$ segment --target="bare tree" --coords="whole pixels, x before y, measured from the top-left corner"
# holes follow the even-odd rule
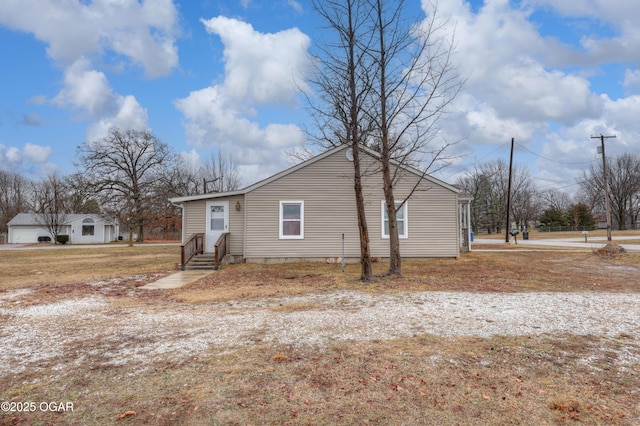
[[[31,183],[28,179],[17,173],[0,170],[0,233],[7,233],[7,223],[15,216],[19,213],[33,210],[32,199],[32,188]]]
[[[65,177],[64,182],[69,192],[68,196],[69,196],[67,209],[68,213],[77,214],[101,214],[101,209],[95,194],[92,189],[91,185],[82,173],[76,173],[69,176]]]
[[[612,160],[607,159],[607,167],[609,198],[613,218],[620,230],[626,229],[627,222],[638,216],[633,212],[639,209],[636,205],[640,191],[640,156],[626,153],[619,156]],[[584,172],[581,188],[586,197],[593,200],[593,207],[599,208],[602,212],[604,201],[604,195],[602,165],[596,166],[592,165],[588,172]]]
[[[525,164],[519,164],[513,168],[512,191],[511,216],[517,227],[526,227],[530,221],[535,220],[539,213],[539,206],[537,202],[537,192],[529,170]]]
[[[473,197],[471,213],[471,221],[472,229],[477,232],[480,228],[486,228],[488,233],[501,232],[503,226],[510,226],[505,223],[509,172],[508,164],[501,160],[490,160],[475,167],[458,180],[457,185]],[[517,224],[522,226],[538,217],[540,210],[540,195],[536,189],[528,168],[521,164],[513,167],[512,194],[512,203],[511,214]]]
[[[472,203],[472,220],[475,215],[476,225],[479,228],[486,228],[488,233],[497,232],[501,232],[502,226],[506,224],[507,195],[507,191],[509,176],[509,167],[503,160],[490,160],[482,164],[467,174],[465,178],[459,182],[465,190],[475,197]]]
[[[203,193],[203,182],[201,174],[201,168],[199,164],[192,164],[180,156],[176,156],[168,162],[168,166],[164,170],[164,174],[161,182],[159,186],[163,188],[167,196],[166,198],[195,195]]]
[[[236,190],[240,188],[240,179],[235,162],[231,154],[225,155],[219,150],[216,155],[211,154],[208,160],[201,166],[200,172],[204,183],[203,192],[224,192]]]
[[[108,135],[102,139],[94,141],[87,141],[77,149],[80,161],[79,165],[84,168],[83,172],[94,191],[102,195],[103,200],[116,212],[127,217],[130,230],[130,241],[132,228],[137,226],[138,232],[137,238],[139,242],[144,241],[145,210],[155,184],[162,174],[162,170],[171,154],[168,146],[160,140],[149,131],[111,129]]]
[[[472,230],[477,233],[484,223],[486,207],[489,202],[488,199],[490,192],[490,186],[489,177],[484,174],[480,168],[475,167],[462,177],[458,179],[457,186],[462,189],[472,197],[472,204],[470,221]]]
[[[59,238],[67,229],[67,207],[69,199],[68,194],[68,189],[63,179],[56,174],[52,174],[45,179],[38,183],[34,184],[34,195],[36,218],[37,223],[46,228],[52,237],[55,244],[59,242]]]
[[[385,199],[389,226],[390,257],[389,274],[401,275],[401,259],[399,237],[396,214],[422,182],[418,181],[410,193],[397,201],[394,186],[401,178],[402,166],[414,166],[422,170],[421,181],[432,166],[441,159],[449,144],[435,142],[441,119],[461,89],[462,82],[452,62],[453,38],[445,29],[445,22],[439,19],[437,5],[431,4],[433,10],[424,22],[418,24],[407,20],[404,0],[389,3],[382,0],[367,0],[371,11],[374,42],[363,50],[371,56],[374,67],[375,76],[370,94],[374,108],[369,110],[378,141]]]
[[[321,55],[314,59],[319,68],[312,82],[319,90],[320,103],[314,106],[311,102],[312,115],[316,120],[316,127],[320,132],[315,139],[316,143],[325,148],[345,144],[351,147],[353,154],[354,184],[360,243],[361,281],[371,281],[373,274],[368,227],[366,218],[362,179],[361,146],[365,145],[370,128],[366,115],[369,91],[371,86],[370,77],[370,64],[366,51],[372,36],[371,31],[366,25],[370,15],[362,0],[313,0],[313,6],[335,37],[334,41],[321,48]]]
[[[212,154],[203,164],[191,162],[180,156],[176,156],[170,159],[164,168],[162,178],[158,179],[153,191],[153,195],[149,200],[149,206],[146,217],[146,222],[150,230],[155,236],[172,238],[179,234],[181,210],[169,202],[169,198],[215,192],[223,192],[236,190],[240,188],[240,180],[236,164],[232,156],[218,152],[217,156]]]
[[[545,207],[545,209],[551,208],[555,210],[563,212],[567,212],[572,202],[571,197],[566,193],[562,191],[555,189],[550,189],[541,192],[540,196]]]
[[[203,164],[193,164],[178,155],[172,161],[168,162],[162,181],[160,190],[169,198],[215,192],[226,192],[240,189],[241,182],[235,161],[231,155],[225,155],[220,151],[216,155],[212,154]]]

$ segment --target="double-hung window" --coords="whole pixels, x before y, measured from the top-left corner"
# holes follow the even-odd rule
[[[399,238],[404,239],[408,238],[408,200],[402,206],[399,210],[398,208],[401,203],[397,202],[395,204],[397,210],[396,213],[396,220],[398,231]],[[387,209],[387,205],[384,199],[381,203],[382,231],[382,238],[389,238],[389,219]]]
[[[93,236],[95,231],[94,222],[95,221],[91,218],[84,218],[82,222],[82,236]]]
[[[279,224],[279,239],[304,239],[304,201],[280,201]]]

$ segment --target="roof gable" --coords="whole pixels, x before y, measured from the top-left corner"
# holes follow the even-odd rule
[[[169,200],[173,203],[180,203],[190,201],[225,197],[245,194],[262,187],[283,177],[291,174],[309,165],[322,160],[336,153],[349,148],[349,145],[343,145],[330,149],[307,160],[282,171],[272,176],[257,182],[240,190],[227,192],[214,193],[172,198]],[[453,186],[409,166],[399,166],[403,169],[423,179],[452,191],[458,194],[461,190]],[[360,149],[365,153],[375,158],[379,158],[380,154],[366,147]]]

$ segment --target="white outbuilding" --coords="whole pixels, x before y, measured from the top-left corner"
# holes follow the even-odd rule
[[[108,243],[117,240],[119,232],[119,223],[117,219],[96,214],[65,214],[59,235],[69,235],[69,244],[93,244]],[[39,215],[35,213],[18,213],[8,224],[8,244],[29,244],[41,242],[53,242],[53,236]]]

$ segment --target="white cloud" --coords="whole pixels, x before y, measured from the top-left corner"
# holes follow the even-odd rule
[[[287,0],[287,4],[294,9],[297,13],[301,13],[303,12],[303,8],[300,2],[299,2],[295,0]]]
[[[111,128],[142,130],[148,130],[148,116],[147,112],[137,101],[134,96],[117,96],[116,100],[117,106],[116,114],[103,117],[92,125],[88,132],[88,136],[89,140],[95,140],[100,139],[106,136]]]
[[[632,70],[628,68],[625,72],[624,80],[622,83],[623,87],[628,88],[634,88],[640,86],[640,69],[636,69]]]
[[[297,107],[296,95],[301,88],[306,88],[304,77],[308,60],[307,49],[311,40],[296,28],[272,34],[257,33],[250,24],[233,19],[219,17],[202,21],[208,32],[218,34],[224,46],[225,76],[223,83],[191,92],[186,98],[176,100],[175,104],[185,117],[185,126],[188,142],[194,146],[216,146],[232,154],[240,169],[254,174],[250,176],[244,175],[247,184],[280,169],[287,164],[283,155],[278,158],[277,154],[287,148],[299,145],[304,137],[300,128],[293,124],[272,124],[262,125],[255,120],[260,119],[257,107],[271,105],[282,105],[286,107]]]
[[[227,95],[236,99],[241,99],[248,103],[266,104],[264,103],[292,103],[300,85],[302,89],[306,89],[304,76],[306,72],[307,62],[306,51],[310,44],[310,38],[295,28],[275,33],[265,34],[255,31],[251,25],[241,21],[220,16],[209,20],[201,20],[208,32],[219,36],[224,45],[225,77],[224,87]]]
[[[88,138],[92,140],[104,137],[110,128],[114,127],[129,129],[146,130],[148,119],[146,110],[141,106],[133,96],[122,96],[113,92],[104,73],[91,69],[90,61],[84,58],[80,58],[76,61],[66,70],[64,78],[65,86],[53,100],[54,103],[83,111],[93,122],[88,132]]]
[[[525,3],[530,7],[543,8],[570,19],[569,25],[583,25],[587,21],[595,27],[588,35],[584,35],[580,42],[585,51],[575,52],[570,56],[583,65],[596,65],[609,62],[629,62],[640,66],[640,58],[637,53],[640,48],[640,32],[637,23],[640,18],[640,10],[635,2],[626,0],[529,0]],[[604,36],[602,29],[607,29]]]
[[[22,151],[25,159],[32,162],[39,163],[43,163],[47,161],[52,152],[51,147],[32,144],[30,143],[26,143]]]
[[[27,113],[29,114],[24,114],[22,118],[22,124],[27,125],[25,126],[37,127],[41,125],[43,121],[41,116],[39,114],[33,113]]]
[[[196,170],[201,167],[202,163],[202,159],[197,150],[193,149],[188,152],[183,151],[179,153],[179,156],[183,162],[185,164],[192,170]]]
[[[10,147],[5,150],[4,154],[5,160],[9,163],[11,163],[16,164],[20,162],[22,157],[19,149],[15,147]],[[0,146],[0,148],[4,148],[4,146]]]
[[[11,146],[7,146],[0,144],[0,169],[13,172],[26,173],[33,176],[44,176],[57,170],[56,166],[48,160],[53,151],[51,147],[47,146],[38,145],[30,143],[26,143],[22,148]]]
[[[176,44],[178,13],[172,0],[95,0],[91,2],[66,1],[62,4],[56,0],[5,0],[0,5],[0,24],[14,29],[32,34],[47,45],[47,53],[54,62],[64,70],[64,86],[52,100],[53,104],[69,108],[81,113],[81,118],[92,120],[88,133],[89,139],[102,138],[111,127],[147,129],[147,112],[133,96],[124,96],[114,92],[105,73],[97,69],[95,63],[105,58],[112,58],[120,68],[123,56],[132,64],[142,67],[146,76],[151,78],[166,75],[179,64]],[[34,103],[43,102],[43,97],[31,98]],[[113,68],[107,63],[104,68]]]
[[[490,145],[503,142],[513,137],[520,141],[529,140],[537,130],[542,130],[547,127],[541,124],[537,125],[532,123],[522,122],[516,119],[500,117],[491,106],[484,104],[473,110],[468,112],[466,119],[474,136],[473,144],[481,144]]]
[[[91,69],[91,62],[85,58],[81,58],[76,61],[65,71],[64,80],[65,86],[53,100],[54,103],[63,106],[70,106],[74,108],[80,108],[84,110],[93,118],[98,118],[103,115],[108,114],[113,114],[117,108],[116,102],[117,96],[113,93],[106,76],[104,73]]]
[[[487,0],[475,10],[464,0],[439,2],[439,15],[448,20],[443,29],[450,36],[455,34],[454,62],[463,77],[468,78],[462,94],[455,100],[455,109],[443,127],[451,141],[462,133],[468,138],[458,150],[468,156],[470,150],[479,149],[479,154],[490,151],[482,146],[505,144],[513,137],[542,157],[529,155],[529,164],[538,174],[538,179],[560,185],[574,182],[595,158],[595,150],[589,140],[591,134],[618,133],[619,137],[612,145],[612,155],[617,147],[640,150],[640,137],[621,136],[620,123],[633,123],[640,111],[632,97],[613,101],[607,96],[595,92],[590,78],[597,74],[599,70],[580,68],[585,64],[598,67],[611,61],[627,63],[638,60],[639,44],[633,61],[629,56],[638,36],[626,23],[640,17],[640,10],[613,0],[619,7],[616,14],[625,9],[632,19],[624,18],[622,33],[629,46],[621,48],[609,39],[583,39],[583,46],[562,43],[558,38],[543,37],[534,19],[540,19],[539,11],[574,18],[562,21],[562,25],[572,25],[581,19],[591,25],[612,24],[616,20],[611,12],[605,19],[600,17],[610,2],[606,0],[532,0],[516,3],[505,0]],[[640,72],[628,70],[623,83],[628,89],[640,84]],[[423,8],[429,17],[432,1],[423,0]],[[596,49],[610,50],[606,54]]]
[[[592,163],[601,161],[601,156],[596,152],[600,142],[597,136],[602,135],[616,135],[616,139],[609,139],[606,143],[606,151],[608,156],[612,158],[626,152],[640,152],[640,129],[637,125],[637,118],[640,113],[640,96],[632,96],[614,101],[603,95],[603,111],[602,116],[595,119],[584,119],[572,126],[561,128],[557,131],[546,135],[541,145],[541,157],[536,163],[539,170],[539,179],[555,183],[560,187],[577,182]],[[573,192],[579,187],[575,185],[566,191]]]
[[[0,6],[0,23],[17,30],[30,33],[48,45],[47,54],[64,68],[73,63],[80,57],[111,51],[126,57],[135,64],[142,66],[149,78],[168,74],[178,63],[177,49],[174,43],[178,33],[177,24],[178,14],[175,6],[171,0],[117,0],[95,0],[88,4],[83,2],[67,1],[62,4],[56,0],[3,0]]]
[[[465,93],[477,98],[478,104],[489,104],[494,108],[498,117],[528,122],[551,120],[570,123],[586,116],[593,117],[601,113],[602,104],[599,97],[590,91],[590,84],[587,78],[558,69],[550,68],[546,61],[553,61],[555,57],[564,53],[568,47],[559,45],[556,41],[543,38],[529,18],[533,10],[512,8],[509,2],[500,0],[487,1],[476,13],[471,12],[468,3],[458,0],[444,3],[438,12],[443,19],[448,19],[444,32],[451,37],[454,33],[456,49],[453,59],[462,76],[467,77]],[[430,5],[424,4],[425,12],[431,13]]]

